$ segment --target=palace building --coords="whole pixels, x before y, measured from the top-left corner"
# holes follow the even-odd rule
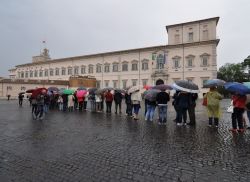
[[[166,26],[166,31],[168,35],[168,44],[156,46],[125,50],[86,55],[55,59],[50,58],[48,49],[44,49],[41,55],[33,57],[32,62],[16,66],[9,70],[9,78],[14,79],[41,80],[68,80],[70,76],[75,75],[87,76],[96,78],[97,82],[97,87],[101,88],[105,87],[124,88],[133,85],[153,85],[162,83],[171,84],[180,79],[187,79],[197,84],[201,89],[201,93],[207,91],[202,89],[204,81],[217,77],[217,46],[219,42],[216,33],[216,29],[219,17],[199,20]]]

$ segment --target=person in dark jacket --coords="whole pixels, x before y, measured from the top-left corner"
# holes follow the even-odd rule
[[[23,101],[24,95],[23,94],[19,94],[18,97],[19,101],[19,105],[21,108]]]
[[[115,90],[114,96],[115,108],[115,114],[117,114],[117,110],[119,105],[119,112],[121,115],[122,111],[121,113],[121,107],[122,99],[123,97],[121,93]]]
[[[169,94],[164,91],[162,91],[158,93],[156,98],[157,106],[158,104],[159,116],[159,124],[166,124],[167,118],[167,104],[170,99]]]
[[[63,111],[66,112],[68,103],[68,96],[65,94],[62,95],[63,103]]]
[[[195,125],[196,123],[195,111],[196,103],[197,97],[198,99],[198,94],[196,93],[189,93],[190,106],[188,107],[188,111],[190,122],[186,124],[191,125]]]
[[[112,104],[113,100],[113,95],[110,91],[109,89],[105,95],[106,107],[106,113],[111,113]]]
[[[128,116],[132,116],[132,105],[131,94],[126,93],[125,96],[125,102],[127,107],[126,108],[126,113]]]
[[[180,91],[177,90],[174,94],[173,97],[174,100],[173,100],[172,104],[174,107],[176,114],[176,118],[172,121],[177,122],[178,120],[178,95]]]
[[[186,125],[187,117],[187,111],[190,106],[190,104],[189,93],[182,91],[181,90],[178,94],[178,105],[177,103],[178,111],[178,119],[177,124],[178,126],[185,125]],[[183,123],[182,125],[182,121],[183,119]]]

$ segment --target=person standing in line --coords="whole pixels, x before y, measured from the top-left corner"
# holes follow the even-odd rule
[[[196,124],[195,109],[196,105],[196,101],[198,97],[198,94],[196,93],[189,93],[190,105],[188,108],[188,112],[190,121],[191,122],[187,123],[188,125],[193,126]]]
[[[144,116],[146,116],[147,111],[148,107],[147,106],[149,101],[145,98],[144,99],[144,110],[145,108]]]
[[[31,99],[32,110],[32,114],[35,113],[36,113],[37,105],[37,101],[35,97],[31,95],[30,97]]]
[[[110,91],[109,89],[105,95],[106,107],[106,113],[111,113],[112,104],[113,100],[113,95]]]
[[[65,94],[62,95],[63,103],[63,111],[66,112],[67,108],[68,100],[68,96]]]
[[[97,112],[101,112],[102,110],[101,104],[102,100],[101,95],[100,94],[96,94],[95,97],[96,104],[96,108]]]
[[[19,106],[22,107],[23,100],[24,96],[23,94],[19,94],[18,96],[19,102]]]
[[[126,91],[125,96],[126,110],[127,117],[128,116],[130,116],[131,118],[132,114],[132,105],[131,94],[128,94]]]
[[[84,96],[83,109],[86,110],[87,110],[87,106],[89,93],[88,93]],[[78,102],[79,104],[79,101]]]
[[[36,120],[37,118],[42,119],[42,118],[44,114],[44,95],[42,94],[38,94],[36,99],[37,101],[37,105],[36,114],[35,112]]]
[[[177,103],[178,111],[178,117],[177,126],[186,125],[187,117],[187,113],[188,107],[190,107],[189,93],[182,91],[181,90],[178,94],[178,105]]]
[[[101,109],[102,113],[104,109],[104,99],[105,101],[104,93],[101,93]]]
[[[11,95],[10,94],[7,95],[7,96],[9,102]]]
[[[76,94],[78,92],[75,91],[73,95],[74,106],[74,110],[77,110],[78,106],[78,100]]]
[[[245,106],[247,98],[246,95],[242,95],[238,93],[236,93],[232,96],[233,104],[233,112],[231,116],[232,118],[232,129],[230,129],[230,131],[235,132],[244,132],[243,121],[243,114],[245,110]],[[237,123],[238,125],[238,130],[237,127]]]
[[[68,104],[67,102],[69,112],[73,112],[74,104],[74,96],[72,95],[68,95]]]
[[[59,111],[62,111],[63,109],[63,101],[62,96],[59,96],[57,101],[59,109]]]
[[[179,112],[178,107],[178,99],[179,101],[178,95],[180,91],[177,90],[174,94],[173,97],[174,100],[173,100],[172,104],[174,107],[176,114],[176,118],[172,121],[177,122],[179,118],[178,117]]]
[[[170,99],[169,93],[165,92],[166,91],[162,91],[158,93],[156,97],[156,101],[158,105],[159,117],[159,124],[161,125],[165,125],[167,121],[167,108],[168,110],[167,106],[169,105],[167,105]]]
[[[145,116],[145,120],[148,121],[149,119],[152,123],[153,122],[154,114],[156,106],[156,101],[151,101],[147,100],[147,103],[145,107],[147,107],[147,111]]]
[[[142,100],[141,94],[139,90],[138,90],[134,92],[133,92],[131,96],[132,104],[133,104],[134,114],[134,120],[139,120],[139,117],[138,116],[140,108],[141,108],[140,103]]]
[[[44,112],[47,113],[48,113],[50,102],[51,100],[49,95],[47,94],[45,94],[44,97]]]
[[[123,97],[121,93],[116,90],[115,91],[114,95],[115,109],[115,114],[117,114],[118,106],[119,108],[119,113],[121,114],[122,113],[121,109],[122,99]]]
[[[223,98],[221,94],[219,94],[216,88],[217,87],[211,87],[209,91],[209,92],[206,93],[203,98],[206,99],[207,99],[207,110],[209,119],[209,123],[208,126],[211,127],[212,127],[213,123],[213,121],[216,128],[217,128],[219,123],[220,111],[220,101]]]
[[[87,96],[83,97],[78,97],[77,100],[78,101],[79,111],[82,111],[83,110],[85,98]]]

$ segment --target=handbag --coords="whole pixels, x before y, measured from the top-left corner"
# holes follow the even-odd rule
[[[203,104],[203,106],[207,106],[207,98],[203,98],[202,106]]]
[[[233,105],[229,105],[227,108],[227,112],[229,113],[233,113],[233,109],[234,109]]]

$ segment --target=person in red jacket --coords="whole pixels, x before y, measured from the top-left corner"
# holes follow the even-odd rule
[[[111,113],[112,104],[113,100],[113,95],[110,91],[109,89],[105,95],[106,107],[106,113]]]
[[[232,115],[232,127],[231,131],[236,132],[236,131],[240,132],[244,132],[243,125],[243,114],[245,110],[245,106],[246,100],[247,99],[245,95],[241,95],[236,93],[236,94],[232,96],[233,104],[234,107]],[[238,128],[240,129],[237,129],[237,122],[238,124]]]

